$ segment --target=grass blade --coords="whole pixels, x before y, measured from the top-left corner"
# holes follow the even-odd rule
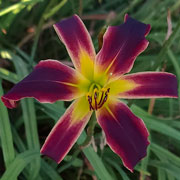
[[[8,7],[1,10],[0,11],[0,16],[2,16],[13,11],[16,11],[24,8],[28,5],[32,3],[36,3],[42,0],[26,0],[28,1],[19,2],[10,6],[8,6]]]
[[[169,38],[164,44],[161,50],[156,59],[156,61],[154,65],[152,66],[152,70],[153,70],[157,69],[160,64],[163,60],[165,56],[168,51],[168,50],[174,41],[176,37],[179,32],[180,28],[180,21],[179,21],[175,28],[175,29]]]
[[[3,156],[6,168],[8,168],[14,159],[15,157],[15,153],[13,143],[12,133],[11,130],[9,118],[7,109],[2,102],[1,100],[0,103],[0,133],[1,143],[3,154]],[[1,79],[0,81],[0,98],[3,94],[3,92],[1,84]]]
[[[176,139],[176,140],[180,141],[180,132],[174,128],[171,127],[162,122],[155,120],[154,120],[153,116],[148,115],[146,112],[145,112],[139,107],[135,105],[133,105],[132,104],[131,109],[134,113],[135,114],[139,117],[142,118],[149,130],[150,129],[160,133],[172,138]]]
[[[151,161],[150,164],[150,165],[158,168],[159,170],[159,168],[166,171],[168,173],[174,177],[178,179],[179,179],[179,176],[180,168],[173,165],[168,162],[164,162],[153,160],[155,161]]]
[[[14,160],[10,165],[6,171],[3,175],[1,179],[2,180],[9,180],[13,178],[17,178],[18,176],[28,164],[36,158],[38,158],[40,154],[39,155],[39,151],[31,150],[27,151],[26,151],[18,155],[17,156]]]
[[[108,163],[114,167],[119,173],[121,176],[123,180],[130,180],[128,176],[126,174],[117,163],[112,161],[110,158],[106,158],[106,161],[108,161]]]
[[[17,83],[18,82],[18,78],[16,74],[11,72],[10,71],[3,68],[0,68],[0,78],[1,78],[13,83]]]
[[[41,168],[44,174],[46,174],[50,179],[55,180],[63,180],[54,168],[47,163],[43,160],[41,160],[42,166]]]
[[[36,118],[34,103],[33,99],[23,99],[21,103],[22,105],[23,115],[25,127],[26,136],[27,140],[28,149],[40,149],[38,134]],[[28,73],[27,67],[26,65],[20,57],[15,55],[12,53],[10,53],[10,60],[14,60],[12,62],[14,63],[16,71],[17,71],[18,78],[21,79],[25,77]],[[29,169],[30,173],[29,171],[30,176],[29,178],[30,180],[35,179],[39,172],[40,168],[40,156],[35,160],[33,161],[30,168]],[[18,70],[21,69],[21,71]]]
[[[169,151],[158,145],[154,143],[151,143],[151,147],[152,151],[156,154],[159,154],[163,157],[167,159],[173,163],[174,164],[180,167],[180,158]]]
[[[93,149],[91,146],[87,146],[89,147],[83,149],[83,152],[93,167],[95,172],[100,179],[105,180],[112,180],[112,177],[111,176],[105,167],[102,161],[95,151]],[[87,133],[83,132],[77,142],[78,144],[82,144],[82,143],[86,138],[86,134]]]

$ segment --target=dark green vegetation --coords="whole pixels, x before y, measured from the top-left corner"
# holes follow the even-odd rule
[[[60,165],[45,157],[40,157],[39,150],[48,134],[55,123],[64,112],[68,104],[62,102],[58,102],[54,104],[41,104],[32,99],[22,100],[18,108],[8,111],[1,101],[0,104],[0,174],[2,180],[31,180],[35,179],[40,180],[74,180],[78,179],[85,180],[95,179],[108,180],[134,180],[138,179],[143,180],[148,176],[152,179],[165,180],[171,180],[180,179],[180,99],[156,99],[153,106],[153,100],[136,100],[128,102],[133,112],[143,119],[150,133],[150,144],[147,157],[137,165],[133,174],[124,168],[119,157],[110,150],[108,146],[103,146],[103,138],[102,131],[96,123],[94,138],[96,145],[79,150],[78,144],[82,143],[86,137],[86,132],[83,133],[76,144],[65,158]],[[98,44],[97,37],[100,31],[107,25],[117,25],[122,23],[124,14],[128,12],[131,16],[145,23],[151,24],[152,29],[147,38],[150,42],[148,49],[138,57],[134,66],[133,72],[147,71],[149,70],[158,71],[165,71],[173,73],[177,75],[178,81],[180,81],[180,17],[179,13],[180,9],[180,0],[87,0],[18,0],[0,0],[0,95],[7,91],[16,83],[29,73],[39,60],[52,58],[61,60],[66,63],[70,62],[69,58],[64,46],[59,40],[52,26],[56,22],[75,13],[80,15],[92,35],[96,49],[98,50]],[[171,33],[170,37],[167,36],[167,31]],[[167,16],[170,21],[167,23]]]

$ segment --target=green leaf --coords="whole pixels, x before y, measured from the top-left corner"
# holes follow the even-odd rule
[[[178,179],[179,179],[179,176],[180,168],[173,165],[168,162],[163,162],[155,160],[154,160],[150,162],[150,165],[158,168],[159,169],[165,170],[166,172],[170,174],[174,177]]]
[[[141,178],[139,179],[144,180],[146,179],[146,175],[145,172],[147,171],[150,158],[151,146],[151,144],[148,146],[147,152],[147,156],[141,160],[141,169],[140,174]],[[152,135],[149,135],[149,138],[148,138],[151,143],[151,136]]]
[[[41,168],[43,173],[47,175],[45,176],[47,176],[51,179],[54,180],[63,180],[54,168],[47,163],[46,161],[42,160],[41,161]]]
[[[180,28],[180,19],[179,21],[175,28],[173,32],[167,41],[165,41],[165,42],[162,47],[162,48],[157,57],[156,60],[155,64],[152,66],[152,70],[156,70],[160,64],[163,60],[165,56],[168,51],[169,47],[170,48],[176,37],[179,32]]]
[[[10,71],[3,68],[0,68],[0,78],[1,78],[13,83],[17,83],[19,80],[16,74],[12,72],[10,72]]]
[[[114,167],[119,173],[121,176],[123,180],[131,180],[129,178],[119,165],[120,164],[115,163],[117,162],[112,161],[112,159],[111,159],[107,157],[106,156],[106,161],[108,161],[108,163]]]
[[[100,179],[105,180],[112,180],[112,177],[111,176],[105,167],[101,159],[98,155],[93,149],[91,146],[87,146],[89,147],[85,148],[82,150],[85,155],[93,167],[95,172]],[[79,138],[77,142],[78,144],[82,144],[86,137],[86,133],[84,131]]]
[[[132,105],[131,108],[134,113],[139,117],[142,118],[148,128],[152,130],[173,138],[179,141],[180,141],[180,132],[174,128],[173,128],[162,122],[158,121],[153,118],[153,116],[147,115],[149,114],[144,111],[139,107],[135,105]]]
[[[67,0],[62,0],[60,3],[55,6],[53,7],[55,8],[50,9],[50,11],[44,14],[44,18],[47,19],[51,17],[52,16],[64,6],[67,2]]]
[[[6,166],[7,169],[15,158],[15,152],[13,144],[13,141],[10,122],[7,109],[3,103],[4,102],[0,101],[0,133],[1,143],[3,154],[4,161]],[[1,79],[0,81],[0,98],[3,94],[3,91],[1,83]]]
[[[25,127],[26,136],[27,140],[28,149],[39,149],[40,151],[40,147],[39,140],[37,126],[35,110],[34,104],[34,100],[32,99],[22,99],[21,102],[23,112],[23,116]],[[17,74],[19,79],[23,79],[28,73],[27,66],[22,59],[18,56],[12,53],[7,51],[7,54],[9,54],[9,59],[14,63]],[[29,177],[31,180],[35,178],[38,174],[40,169],[40,156],[35,160],[33,161],[30,168],[29,169],[30,173],[30,177]],[[21,72],[20,70],[21,68]]]
[[[36,3],[42,0],[25,0],[27,1],[23,0],[25,1],[19,2],[17,3],[7,7],[1,10],[0,11],[0,16],[2,16],[13,11],[18,11],[24,8],[28,5],[34,3]]]
[[[180,167],[180,157],[177,156],[166,149],[165,149],[162,147],[154,143],[151,143],[151,148],[154,153],[160,155],[165,159],[168,159],[171,163],[175,164],[175,165]]]
[[[9,180],[13,178],[17,178],[18,176],[23,170],[26,166],[36,158],[38,158],[40,154],[39,155],[39,151],[33,150],[28,150],[30,151],[26,151],[18,155],[17,156],[14,160],[10,165],[3,175],[1,179],[2,180]]]

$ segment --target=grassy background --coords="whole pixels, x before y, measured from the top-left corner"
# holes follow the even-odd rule
[[[180,179],[180,99],[133,100],[129,102],[132,110],[136,115],[143,119],[150,132],[150,138],[151,144],[148,149],[148,156],[137,165],[133,174],[123,167],[120,158],[104,145],[102,131],[96,123],[94,138],[94,144],[78,152],[78,144],[81,144],[86,137],[86,132],[83,133],[76,144],[65,158],[59,166],[47,157],[40,157],[39,150],[51,129],[69,105],[63,102],[59,102],[52,104],[41,104],[32,99],[26,99],[21,101],[20,105],[16,109],[8,110],[0,100],[0,175],[2,180],[63,180],[94,180],[98,179],[105,180],[142,180],[146,179],[157,180],[171,180]],[[180,82],[180,6],[180,0],[69,0],[0,0],[0,95],[8,91],[16,83],[28,74],[37,63],[42,59],[58,59],[65,63],[70,63],[69,58],[64,46],[59,40],[52,26],[56,22],[75,13],[80,15],[92,36],[97,51],[98,45],[97,37],[100,31],[108,25],[117,25],[121,24],[125,13],[129,13],[133,17],[145,23],[151,24],[152,29],[147,38],[150,42],[148,49],[137,58],[132,72],[137,72],[150,70],[157,71],[166,71],[176,74]]]

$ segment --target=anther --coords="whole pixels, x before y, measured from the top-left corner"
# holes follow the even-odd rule
[[[95,110],[97,110],[97,92],[94,93],[95,106]]]
[[[107,93],[111,92],[110,91],[110,88],[108,88],[106,92]]]
[[[91,108],[93,111],[94,109],[92,105],[92,99],[89,95],[88,98],[88,99],[90,110],[91,112]]]
[[[99,102],[99,107],[97,108],[101,108],[103,105],[107,100],[108,94],[110,90],[110,88],[108,88],[105,93],[105,95],[103,99],[101,101],[101,105]]]
[[[98,108],[101,108],[103,105],[107,100],[107,96],[106,94],[102,102]]]
[[[107,100],[108,98],[108,93],[110,92],[110,88],[105,88],[99,89],[95,88],[95,89],[91,91],[88,93],[87,93],[86,97],[88,101],[89,105],[90,111],[93,110],[97,110],[102,107]]]
[[[103,99],[104,93],[104,91],[103,91],[99,102],[98,105],[100,105]]]

